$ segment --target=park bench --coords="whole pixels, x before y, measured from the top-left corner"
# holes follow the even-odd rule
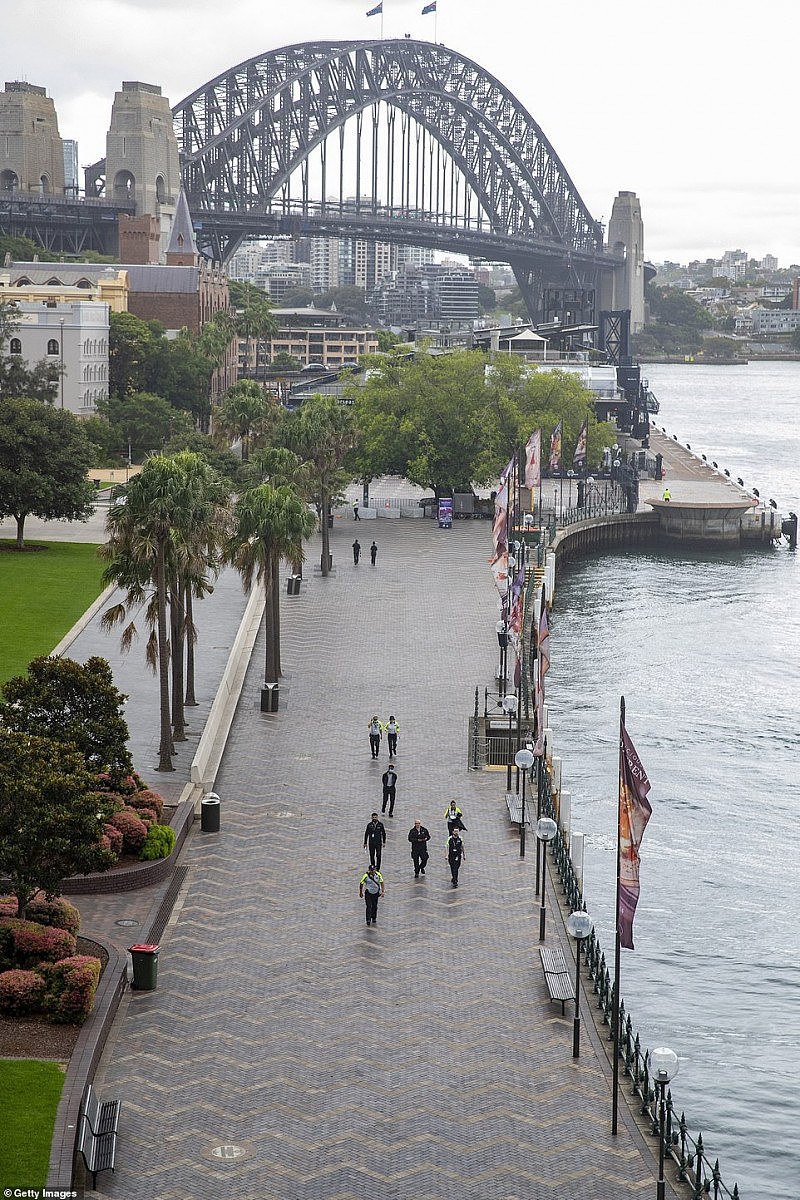
[[[540,947],[539,952],[547,986],[551,1000],[560,1001],[562,1006],[562,1015],[565,1015],[565,1001],[575,999],[575,994],[571,971],[568,968],[563,952],[560,948]]]
[[[88,1084],[82,1105],[78,1141],[78,1148],[92,1177],[92,1186],[95,1191],[97,1174],[104,1169],[114,1171],[115,1164],[116,1142],[121,1104],[120,1099],[100,1102],[91,1084]]]
[[[513,823],[521,825],[522,821],[522,805],[521,796],[509,790],[505,795],[510,818]]]

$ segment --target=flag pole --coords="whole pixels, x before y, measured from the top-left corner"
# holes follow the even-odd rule
[[[612,1018],[613,1048],[612,1077],[612,1135],[617,1135],[618,1128],[619,1037],[620,986],[621,962],[620,924],[619,920],[620,906],[620,855],[621,851],[620,836],[619,794],[618,795],[617,812],[616,898],[615,917],[615,955]],[[625,723],[625,698],[620,696],[620,747],[622,743],[622,733]]]

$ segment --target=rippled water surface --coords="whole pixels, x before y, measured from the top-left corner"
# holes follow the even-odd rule
[[[573,795],[573,825],[587,834],[585,894],[604,947],[613,956],[618,711],[621,693],[626,697],[628,728],[651,779],[653,814],[642,845],[641,897],[635,925],[635,952],[622,951],[622,991],[646,1046],[669,1045],[680,1055],[680,1069],[672,1094],[694,1133],[701,1129],[710,1157],[719,1156],[726,1185],[738,1181],[742,1197],[800,1198],[800,910],[795,911],[800,883],[800,779],[797,730],[800,681],[799,555],[782,545],[771,551],[732,553],[630,553],[594,558],[573,566],[559,584],[553,623],[553,658],[548,697],[558,753],[564,758],[564,785]],[[734,368],[662,366],[645,370],[662,407],[656,422],[778,502],[781,512],[800,507],[800,364],[759,364]]]

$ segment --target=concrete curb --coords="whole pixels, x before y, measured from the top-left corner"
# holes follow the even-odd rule
[[[69,648],[91,622],[117,589],[117,585],[113,584],[107,587],[79,619],[72,628],[50,653],[50,657],[63,656]]]

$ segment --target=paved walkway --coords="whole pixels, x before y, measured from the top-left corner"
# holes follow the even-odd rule
[[[549,1003],[538,963],[538,915],[533,886],[533,855],[521,862],[496,775],[467,773],[466,725],[477,685],[491,684],[496,658],[496,607],[488,571],[489,523],[459,521],[449,533],[426,521],[379,521],[366,528],[379,544],[378,567],[352,564],[353,523],[341,521],[333,532],[334,573],[327,581],[312,572],[313,547],[302,594],[283,600],[285,682],[277,715],[258,709],[264,646],[257,644],[216,787],[223,799],[220,834],[192,833],[183,857],[190,871],[162,944],[157,992],[127,995],[97,1078],[101,1092],[124,1097],[116,1174],[98,1180],[102,1193],[131,1200],[354,1200],[373,1193],[385,1200],[624,1200],[654,1191],[653,1153],[622,1106],[620,1135],[611,1139],[608,1065],[586,1009],[581,1060],[571,1057],[572,1020]],[[399,719],[398,797],[383,864],[387,887],[376,928],[367,928],[356,888],[366,860],[361,848],[364,826],[379,802],[386,749],[377,763],[369,755],[366,724],[373,711]],[[460,889],[452,889],[444,860],[445,806],[452,796],[464,808],[468,857]],[[406,835],[418,815],[434,834],[427,877],[414,880]],[[551,894],[548,940],[566,938]],[[154,715],[139,704],[128,713],[133,726]],[[220,604],[214,624],[222,641],[229,616]]]

